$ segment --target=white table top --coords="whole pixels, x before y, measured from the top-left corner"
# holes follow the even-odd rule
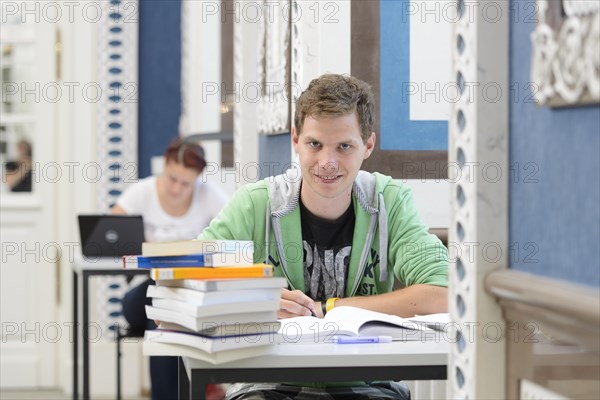
[[[330,367],[361,366],[418,366],[447,365],[451,343],[444,341],[431,341],[425,342],[415,341],[407,342],[378,343],[370,344],[332,344],[328,343],[308,344],[281,344],[271,346],[270,352],[264,355],[215,365],[204,361],[187,357],[183,357],[187,368],[198,369],[210,368],[214,369],[237,368],[260,368],[264,367],[275,368]]]
[[[93,257],[89,258],[83,257],[81,253],[77,252],[74,254],[73,267],[77,272],[81,272],[85,270],[94,270],[98,269],[109,270],[124,270],[122,261],[122,257]]]

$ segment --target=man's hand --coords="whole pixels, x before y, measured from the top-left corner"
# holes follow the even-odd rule
[[[300,316],[309,316],[315,314],[315,304],[312,299],[299,290],[290,291],[286,289],[282,289],[282,293],[280,305],[280,309],[278,312],[278,318],[288,318]]]

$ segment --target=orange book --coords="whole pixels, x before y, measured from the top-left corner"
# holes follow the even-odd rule
[[[255,264],[251,266],[241,267],[232,267],[210,268],[201,267],[197,268],[190,267],[178,268],[151,268],[150,277],[156,281],[162,280],[185,279],[218,279],[227,278],[231,279],[252,278],[273,277],[273,266],[266,264]]]

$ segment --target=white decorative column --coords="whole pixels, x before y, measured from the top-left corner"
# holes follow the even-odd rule
[[[138,105],[139,101],[138,80],[138,51],[139,5],[138,0],[96,2],[101,11],[97,29],[98,90],[100,94],[97,111],[97,156],[100,178],[97,183],[97,201],[96,210],[101,213],[107,213],[127,186],[138,181]],[[102,330],[102,335],[109,340],[114,339],[113,328],[128,325],[121,314],[121,302],[114,299],[121,299],[129,287],[124,277],[107,277],[96,280],[100,283],[95,287],[98,310],[97,320]]]
[[[297,0],[291,0],[291,13],[290,17],[291,25],[290,41],[291,53],[290,61],[291,65],[291,74],[290,78],[291,90],[291,99],[292,101],[290,109],[291,126],[294,126],[295,104],[303,88],[304,65],[303,46],[305,39],[306,41],[305,35],[308,35],[303,26],[303,21],[301,17],[301,7]]]
[[[488,272],[508,266],[508,178],[509,80],[508,71],[509,49],[509,2],[483,2],[458,0],[456,6],[460,17],[454,26],[452,45],[453,61],[453,77],[461,94],[460,100],[453,105],[449,127],[449,179],[452,183],[452,219],[449,231],[450,273],[449,307],[452,318],[460,328],[460,335],[451,348],[448,375],[448,399],[505,399],[505,343],[506,331],[500,309],[493,298],[484,291],[483,280]]]
[[[258,41],[259,23],[247,18],[241,18],[234,23],[234,85],[235,89],[234,112],[234,159],[239,179],[238,186],[257,180],[259,174],[253,172],[259,167],[257,162],[259,158],[258,139],[258,110],[257,99],[260,94],[260,89],[258,83],[258,72],[256,67],[258,56]],[[242,9],[244,3],[237,0],[234,4],[236,9]]]
[[[290,59],[289,51],[290,41],[290,3],[286,0],[262,1],[262,18],[257,22],[258,28],[258,54],[256,66],[259,86],[261,90],[261,95],[258,102],[258,130],[260,134],[278,134],[288,132],[290,128],[289,113],[288,79]]]

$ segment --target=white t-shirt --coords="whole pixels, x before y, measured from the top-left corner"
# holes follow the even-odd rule
[[[116,203],[129,215],[143,215],[145,241],[167,241],[195,239],[217,214],[229,199],[227,195],[217,186],[197,180],[195,185],[192,202],[190,208],[186,214],[181,216],[173,216],[164,211],[160,204],[157,189],[157,178],[153,176],[143,179],[126,189]]]

